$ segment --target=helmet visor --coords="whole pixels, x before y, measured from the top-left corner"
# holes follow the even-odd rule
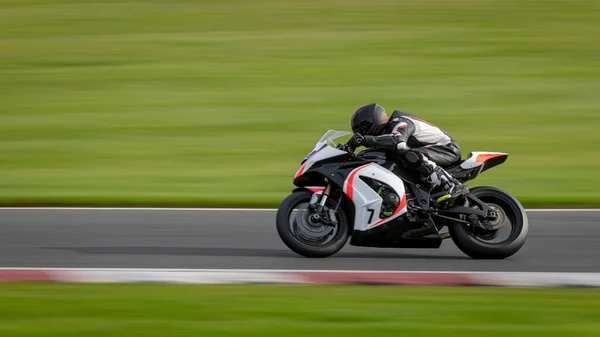
[[[353,132],[355,133],[359,133],[363,135],[366,135],[370,132],[374,125],[374,120],[373,116],[369,116],[369,117],[361,121],[355,125],[353,127]]]

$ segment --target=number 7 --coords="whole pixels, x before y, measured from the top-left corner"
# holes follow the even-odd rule
[[[367,212],[371,213],[370,214],[370,216],[368,222],[370,224],[372,222],[374,213],[374,209],[367,209]]]

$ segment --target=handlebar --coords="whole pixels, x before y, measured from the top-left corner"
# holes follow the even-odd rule
[[[359,147],[364,142],[364,138],[361,134],[357,134],[355,133],[348,141],[345,145],[345,150],[349,152],[354,153],[357,147]]]
[[[337,149],[353,154],[354,154],[355,150],[355,148],[353,148],[351,144],[348,143],[344,144],[341,143],[337,145]]]
[[[338,144],[337,148],[344,151],[354,154],[357,147],[361,146],[364,141],[364,137],[362,135],[358,134],[354,134],[348,141],[346,144]],[[397,148],[396,151],[402,155],[411,150],[412,149],[405,144],[404,142],[405,146],[404,148]],[[359,141],[357,145],[357,140]],[[358,137],[356,136],[359,135]]]

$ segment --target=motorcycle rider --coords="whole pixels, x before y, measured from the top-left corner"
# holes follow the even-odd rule
[[[360,106],[353,114],[351,118],[351,125],[354,135],[348,143],[355,148],[362,145],[369,148],[376,147],[388,149],[395,151],[402,155],[407,168],[412,169],[419,173],[421,180],[432,190],[441,187],[441,193],[433,194],[439,204],[445,203],[469,193],[468,188],[462,184],[445,171],[441,166],[447,166],[457,162],[461,159],[461,153],[458,144],[448,133],[434,125],[409,113],[395,110],[389,118],[384,108],[376,103]]]

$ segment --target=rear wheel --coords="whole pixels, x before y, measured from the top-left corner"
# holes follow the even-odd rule
[[[528,217],[520,202],[506,192],[494,187],[478,187],[471,190],[470,194],[478,198],[489,206],[489,213],[494,215],[484,223],[493,230],[486,230],[475,226],[457,222],[449,224],[449,231],[452,239],[459,249],[467,255],[476,259],[504,259],[519,251],[526,241],[528,232]]]
[[[329,213],[330,220],[334,220],[335,224],[330,224],[320,221],[314,217],[314,213],[308,206],[313,194],[308,191],[299,191],[293,193],[283,201],[278,210],[276,218],[276,225],[279,236],[289,249],[300,255],[307,257],[325,257],[330,256],[338,252],[346,243],[349,237],[350,231],[346,215],[341,207],[335,211],[331,210]],[[335,208],[328,199],[326,206]]]

